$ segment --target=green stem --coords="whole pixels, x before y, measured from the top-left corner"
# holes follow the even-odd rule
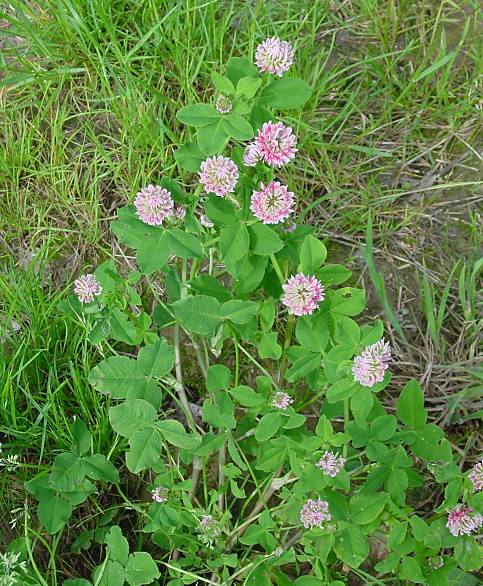
[[[233,334],[233,339],[235,351],[235,357],[236,359],[235,368],[234,387],[238,386],[239,376],[239,349],[236,336],[237,335]]]
[[[286,281],[285,277],[284,277],[279,264],[274,254],[271,254],[270,257],[271,262],[276,273],[280,281],[281,285],[283,285]]]
[[[288,361],[287,354],[291,341],[294,328],[295,320],[293,315],[289,314],[287,321],[287,324],[285,336],[281,362],[279,376],[279,387],[282,388]]]
[[[349,399],[345,399],[344,402],[344,432],[347,433],[347,427],[349,423],[350,419],[349,403]],[[345,459],[347,457],[348,449],[348,444],[346,443],[343,448],[343,455]]]

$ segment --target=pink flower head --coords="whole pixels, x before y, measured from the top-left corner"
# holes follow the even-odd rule
[[[186,208],[183,206],[178,204],[177,206],[176,204],[173,210],[173,216],[176,220],[180,220],[180,221],[184,220],[184,219],[186,215]]]
[[[268,165],[278,167],[290,161],[295,157],[297,140],[296,136],[292,133],[292,129],[280,122],[276,123],[271,121],[264,123],[259,131],[254,143],[257,147],[260,158]]]
[[[74,281],[74,286],[73,290],[75,294],[78,298],[81,303],[89,303],[93,302],[95,297],[101,295],[102,291],[102,287],[93,274],[85,274],[79,278]]]
[[[301,273],[290,277],[286,284],[282,286],[285,293],[282,299],[282,303],[288,307],[291,314],[298,316],[312,314],[317,307],[319,302],[324,299],[324,286],[313,276],[306,276]]]
[[[232,102],[229,97],[228,97],[224,95],[219,95],[216,100],[215,106],[217,111],[222,114],[229,113],[232,109]]]
[[[205,214],[201,214],[199,219],[202,226],[206,228],[213,228],[214,224]]]
[[[325,521],[329,521],[331,519],[331,515],[328,509],[328,503],[319,499],[315,500],[309,498],[303,507],[300,513],[300,520],[306,529],[316,526],[322,528]]]
[[[325,452],[316,465],[323,471],[323,473],[331,477],[336,477],[338,473],[342,470],[345,464],[346,460],[339,454],[333,452],[325,451]]]
[[[479,491],[483,490],[483,460],[476,464],[472,469],[468,477],[472,483],[474,487],[475,491]]]
[[[260,154],[256,143],[250,143],[245,149],[243,157],[243,161],[246,166],[255,166],[260,159]]]
[[[150,184],[137,193],[134,203],[138,217],[146,224],[155,226],[161,225],[166,218],[172,216],[173,212],[174,203],[171,197],[171,193],[166,189],[159,186],[154,186]]]
[[[457,537],[460,535],[468,535],[477,530],[483,525],[483,516],[467,505],[460,505],[451,510],[448,515],[448,520],[446,525],[453,536]]]
[[[209,158],[201,163],[200,174],[200,182],[204,187],[207,193],[214,193],[220,197],[224,197],[229,193],[234,191],[238,178],[238,169],[235,163],[230,159],[220,155]]]
[[[251,204],[250,208],[254,215],[261,221],[266,224],[277,224],[285,220],[293,212],[294,196],[293,192],[288,191],[287,187],[276,181],[272,181],[266,186],[261,182],[261,190],[253,192],[251,199]]]
[[[256,51],[255,62],[261,72],[267,72],[276,75],[280,77],[289,69],[293,62],[294,56],[294,51],[291,45],[287,41],[283,41],[276,37],[267,39],[259,44]]]
[[[169,492],[167,488],[161,486],[150,492],[152,492],[152,499],[156,502],[160,503],[164,503],[168,501]]]
[[[371,387],[383,380],[384,374],[388,367],[391,359],[391,352],[389,343],[381,339],[376,343],[365,348],[361,355],[355,357],[352,371],[355,379],[363,386]]]
[[[294,401],[287,392],[279,392],[275,393],[271,404],[278,409],[282,410],[286,410]]]

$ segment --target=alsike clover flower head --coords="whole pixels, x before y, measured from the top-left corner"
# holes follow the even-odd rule
[[[383,381],[385,372],[389,366],[391,358],[391,352],[389,343],[382,339],[376,343],[365,348],[361,355],[355,357],[352,369],[354,379],[364,386],[371,387],[378,383]]]
[[[328,506],[328,502],[318,498],[317,500],[311,499],[307,500],[300,513],[300,519],[304,527],[307,529],[314,527],[323,528],[325,522],[330,521],[331,517]]]
[[[199,174],[201,183],[207,193],[213,193],[220,197],[224,197],[233,192],[237,183],[239,175],[237,165],[230,159],[221,155],[209,158],[202,162]]]
[[[457,537],[461,535],[469,535],[483,526],[483,516],[467,505],[460,505],[451,510],[448,515],[448,520],[446,525],[448,528],[451,534]]]
[[[293,62],[294,58],[294,50],[289,42],[282,40],[277,37],[273,37],[267,39],[258,45],[256,51],[255,62],[262,73],[267,72],[281,77],[289,69]]]
[[[150,184],[138,192],[134,201],[136,212],[140,220],[149,225],[156,226],[161,225],[169,217],[173,215],[174,203],[169,190],[159,186],[154,186]]]
[[[260,191],[254,191],[251,198],[251,204],[250,208],[253,213],[259,220],[265,224],[277,224],[284,221],[293,212],[294,198],[293,192],[288,191],[288,188],[277,181],[272,181],[267,185],[261,184]]]
[[[74,287],[73,289],[74,293],[78,298],[80,302],[84,304],[93,302],[96,297],[102,294],[102,287],[93,274],[85,274],[80,277],[74,281]]]
[[[309,315],[315,311],[319,302],[324,299],[324,286],[313,276],[308,276],[301,273],[291,277],[282,287],[285,293],[282,299],[282,303],[287,306],[290,313],[296,316]]]
[[[260,159],[269,166],[279,167],[293,160],[297,151],[297,139],[290,127],[286,126],[281,122],[274,123],[270,121],[263,124],[262,128],[258,130],[258,134],[253,144],[255,148],[252,153],[257,152]]]

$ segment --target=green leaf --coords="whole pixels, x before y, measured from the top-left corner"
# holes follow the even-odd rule
[[[222,75],[217,72],[212,72],[212,80],[216,90],[223,94],[231,95],[235,93],[235,88],[232,82],[226,77]]]
[[[94,570],[93,577],[96,586],[124,586],[125,582],[125,574],[123,566],[117,561],[108,560],[106,565],[99,566]]]
[[[154,378],[161,378],[171,371],[174,365],[174,348],[169,344],[165,338],[159,338],[157,341],[142,348],[139,352],[137,360],[138,365],[142,371],[147,377]]]
[[[395,434],[397,429],[397,420],[395,416],[391,415],[382,415],[372,420],[370,428],[371,432],[371,436],[374,440],[385,442],[392,438]]]
[[[365,493],[365,494],[358,495],[351,499],[350,505],[351,513],[351,521],[359,525],[364,525],[372,522],[380,515],[388,499],[388,495],[385,493],[375,493],[369,494]]]
[[[278,341],[278,332],[267,332],[262,334],[258,347],[258,352],[261,359],[272,358],[278,360],[281,356],[282,352],[282,348]]]
[[[221,322],[219,301],[215,298],[203,295],[199,295],[178,301],[173,304],[176,317],[184,327],[190,331],[203,335],[208,335],[212,334]]]
[[[119,474],[115,466],[107,460],[105,456],[101,454],[93,454],[84,458],[83,463],[85,470],[85,474],[94,480],[100,480],[117,484],[120,481]]]
[[[422,574],[421,568],[419,564],[415,558],[409,557],[404,556],[399,569],[398,576],[404,580],[408,580],[413,583],[427,584]]]
[[[324,586],[324,583],[318,578],[311,576],[302,576],[298,578],[294,581],[294,586]]]
[[[149,553],[145,552],[138,552],[129,555],[128,563],[125,568],[126,581],[132,586],[140,586],[153,583],[151,582],[160,577],[160,573],[155,562]]]
[[[92,435],[88,430],[84,422],[80,418],[76,417],[71,427],[71,432],[73,439],[73,443],[72,450],[78,457],[88,452],[91,447]]]
[[[444,436],[444,432],[437,425],[431,424],[427,424],[416,430],[416,441],[412,444],[411,449],[416,456],[430,462],[439,461],[448,462],[452,460],[452,453],[451,446],[448,441]]]
[[[454,556],[459,566],[468,572],[477,572],[482,569],[483,561],[483,550],[476,540],[474,536],[461,536],[456,543],[454,550]]]
[[[168,261],[170,255],[170,251],[168,247],[168,239],[166,231],[162,230],[150,236],[140,243],[137,251],[136,258],[138,264],[141,270],[142,274],[148,275],[163,268]]]
[[[211,105],[198,103],[200,104],[189,105],[182,108],[177,112],[176,117],[180,122],[186,125],[196,127],[204,127],[212,124],[218,121],[221,117],[220,113]]]
[[[173,420],[162,420],[157,423],[157,428],[161,433],[167,442],[177,447],[190,451],[195,450],[201,443],[201,437],[193,434],[188,434],[183,426],[179,421]]]
[[[253,129],[249,122],[242,117],[236,114],[228,114],[223,117],[223,128],[226,134],[235,140],[242,141],[251,140],[254,135]]]
[[[341,316],[337,321],[335,338],[338,344],[345,345],[351,345],[355,347],[359,344],[359,342],[361,335],[361,331],[359,327],[356,322],[352,319],[345,316]]]
[[[177,228],[171,228],[167,234],[167,243],[170,251],[177,256],[184,258],[202,258],[203,254],[203,249],[199,241],[195,236]]]
[[[316,275],[319,280],[326,286],[333,285],[338,285],[343,283],[351,277],[352,273],[350,270],[341,265],[337,264],[327,264],[317,271]]]
[[[230,371],[226,366],[222,365],[210,365],[207,370],[207,381],[206,385],[209,392],[215,392],[221,390],[227,390],[230,384],[231,375]]]
[[[283,248],[284,244],[276,232],[270,227],[259,222],[256,222],[248,227],[248,230],[250,238],[250,249],[254,254],[267,256],[277,252]]]
[[[160,406],[162,395],[160,390],[156,381],[148,377],[141,369],[136,361],[123,356],[114,356],[104,360],[93,369],[89,377],[89,382],[99,391],[105,394],[111,394],[112,397],[118,399],[144,399],[153,405],[156,409]]]
[[[215,297],[218,301],[223,302],[229,301],[232,297],[231,293],[214,276],[203,274],[204,275],[199,275],[189,281],[189,287],[196,292],[205,295]]]
[[[265,442],[276,434],[281,424],[281,416],[279,412],[271,412],[264,415],[260,420],[257,425],[255,433],[255,439],[259,442]]]
[[[205,212],[209,219],[217,225],[230,225],[237,221],[236,211],[234,205],[229,201],[212,194],[210,194],[205,203]]]
[[[154,465],[160,458],[162,447],[162,440],[160,431],[155,428],[150,427],[135,432],[129,439],[130,451],[126,453],[126,464],[128,468],[132,473],[136,474],[143,470],[147,469]]]
[[[257,314],[258,304],[252,301],[232,300],[224,303],[221,307],[221,317],[237,324],[243,324],[248,322]]]
[[[256,392],[251,388],[245,385],[241,385],[231,389],[230,388],[230,393],[238,403],[247,407],[255,407],[264,404],[265,400],[260,394]]]
[[[326,395],[327,401],[330,403],[336,403],[343,400],[351,398],[356,392],[357,388],[353,380],[349,379],[340,379],[328,388]]]
[[[212,403],[210,399],[204,400],[202,411],[202,420],[216,428],[223,429],[234,429],[236,426],[236,421],[234,417],[234,406],[231,399],[227,393],[217,392],[215,395],[215,404]]]
[[[224,121],[222,117],[215,123],[198,129],[197,134],[197,142],[199,147],[208,157],[222,152],[228,143],[229,137],[224,129]]]
[[[61,496],[56,494],[51,494],[46,498],[42,499],[39,503],[37,510],[37,514],[40,521],[50,535],[53,535],[61,530],[72,514],[72,507],[68,501]]]
[[[131,320],[124,314],[122,310],[116,307],[111,311],[111,323],[110,336],[116,340],[132,345],[136,345],[140,342],[137,329]]]
[[[81,578],[76,578],[78,579],[70,579],[66,580],[63,582],[63,586],[92,586],[92,583],[85,579]]]
[[[333,313],[351,316],[357,315],[362,312],[365,306],[365,297],[364,292],[360,289],[349,287],[344,287],[332,292],[330,298],[330,311]]]
[[[228,61],[226,67],[226,74],[233,84],[236,86],[242,77],[259,78],[259,73],[257,67],[248,59],[243,57],[231,57]]]
[[[320,354],[315,354],[308,352],[296,360],[293,364],[288,370],[285,377],[288,382],[294,382],[316,370],[320,365],[321,359]]]
[[[311,88],[304,80],[291,78],[282,78],[273,81],[262,91],[259,102],[261,105],[284,109],[297,108],[302,107],[310,97],[312,92]]]
[[[235,291],[239,294],[244,294],[249,293],[259,287],[265,275],[265,271],[268,260],[268,257],[264,256],[248,255],[247,257],[240,261],[237,266],[238,272],[237,277],[233,285]]]
[[[179,166],[186,171],[195,172],[200,170],[201,163],[205,160],[206,156],[200,149],[197,143],[186,143],[179,147],[174,153],[175,158]]]
[[[427,418],[427,413],[424,407],[424,395],[418,382],[413,379],[406,384],[401,392],[401,393],[397,402],[396,411],[399,418],[405,425],[414,428],[420,428],[426,424]]]
[[[109,559],[111,560],[120,562],[123,566],[127,564],[129,553],[129,545],[127,539],[123,535],[119,526],[116,525],[111,527],[105,538],[105,542],[109,549]]]
[[[226,264],[234,263],[244,257],[248,251],[250,239],[245,224],[241,223],[237,224],[232,224],[222,229],[220,236],[220,248],[223,262]]]
[[[315,315],[309,317],[304,315],[297,320],[296,333],[297,339],[302,346],[308,350],[321,353],[325,350],[329,340],[329,331],[328,318],[327,314],[316,313]]]
[[[260,87],[262,82],[261,78],[245,77],[239,78],[236,88],[236,96],[241,97],[243,96],[249,99],[253,97],[257,92]]]
[[[412,515],[409,519],[410,524],[412,529],[413,536],[419,541],[423,541],[429,529],[427,523],[420,517],[416,515]]]
[[[390,473],[387,482],[387,489],[390,495],[394,502],[400,506],[403,506],[405,501],[405,492],[408,486],[408,480],[407,473],[402,469],[398,468],[394,468]]]
[[[387,542],[388,548],[391,550],[396,549],[398,545],[400,545],[404,540],[407,532],[408,524],[407,522],[396,522],[391,529],[389,535]]]
[[[324,262],[327,256],[327,251],[325,245],[318,239],[311,235],[305,237],[302,245],[300,255],[300,269],[302,273],[310,275],[314,274]]]
[[[364,426],[366,422],[368,415],[372,408],[373,404],[373,395],[370,389],[366,388],[357,391],[351,398],[350,406],[355,420],[359,425]]]
[[[334,550],[337,556],[346,564],[351,567],[356,568],[368,557],[370,551],[370,547],[367,539],[359,528],[354,526],[352,526],[342,530],[341,532],[337,534],[334,545]]]
[[[49,484],[55,489],[61,491],[73,491],[76,487],[84,478],[85,474],[82,459],[72,453],[67,452],[60,454],[55,457],[49,480]]]

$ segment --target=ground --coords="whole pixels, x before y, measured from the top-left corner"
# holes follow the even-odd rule
[[[105,407],[87,382],[88,371],[101,357],[85,342],[82,328],[69,330],[56,307],[77,274],[112,256],[124,261],[124,252],[108,231],[117,207],[129,202],[138,188],[165,175],[179,175],[173,152],[188,131],[174,119],[181,105],[211,98],[210,72],[220,71],[230,55],[253,55],[255,44],[274,34],[296,45],[295,73],[313,85],[313,95],[303,114],[286,118],[301,138],[297,160],[283,178],[298,195],[300,221],[314,226],[329,248],[329,259],[349,264],[370,298],[365,320],[382,315],[396,356],[394,392],[414,376],[424,385],[433,420],[450,429],[453,445],[471,460],[481,453],[477,432],[481,374],[478,347],[481,323],[477,308],[481,284],[479,254],[481,231],[481,166],[479,124],[481,117],[481,48],[477,1],[349,0],[230,2],[205,1],[49,0],[40,3],[16,0],[3,3],[0,31],[0,429],[4,451],[20,455],[26,477],[70,444],[67,429],[72,414],[80,414],[96,431],[96,447],[102,454],[109,450],[111,439]],[[3,515],[22,505],[22,485],[8,474],[1,477]],[[9,542],[15,535],[15,528],[2,526],[0,541]],[[182,172],[181,179],[189,190],[197,179]]]

